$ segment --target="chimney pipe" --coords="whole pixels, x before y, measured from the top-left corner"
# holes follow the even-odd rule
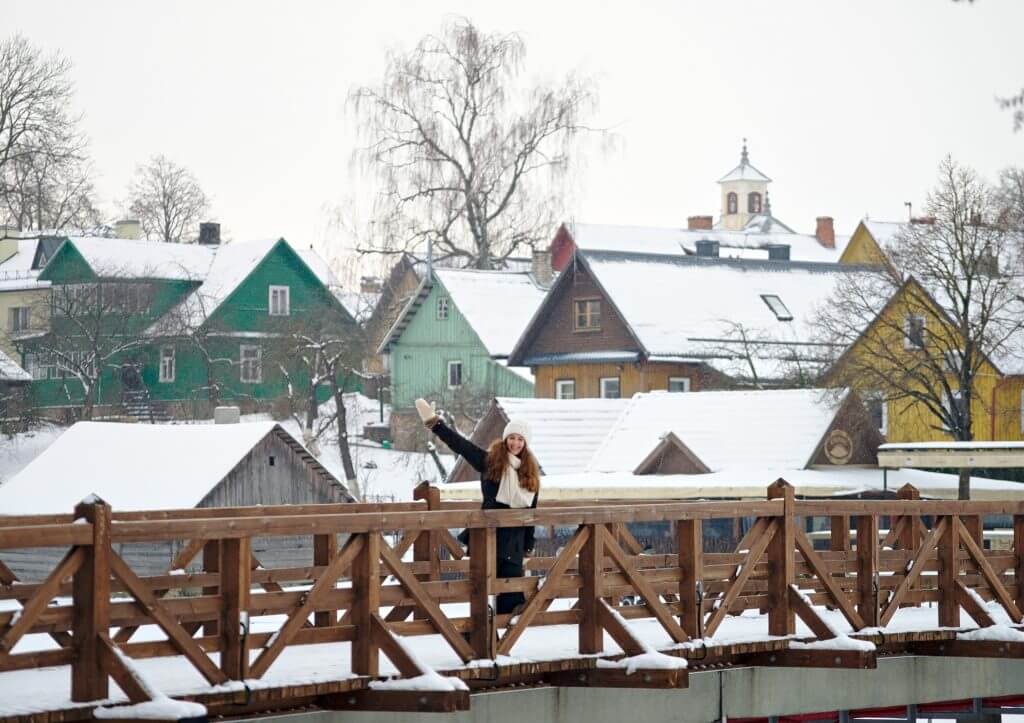
[[[713,220],[712,216],[702,216],[692,216],[688,217],[688,230],[712,230],[713,224]]]
[[[819,243],[826,248],[835,249],[835,243],[834,221],[832,217],[823,216],[816,219],[816,231],[815,235]]]
[[[238,424],[240,421],[240,408],[236,406],[219,406],[214,408],[214,423],[218,425],[223,424]]]
[[[213,222],[200,222],[198,243],[202,245],[220,245],[220,224]]]
[[[550,250],[539,250],[535,249],[532,253],[531,271],[537,283],[545,287],[549,286],[553,279],[552,258]]]
[[[141,239],[142,233],[140,221],[135,219],[124,219],[115,222],[114,227],[115,237],[120,239],[137,240]]]

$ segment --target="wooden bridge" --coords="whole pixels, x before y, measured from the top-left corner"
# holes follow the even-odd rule
[[[306,707],[339,710],[448,711],[469,709],[474,691],[541,685],[686,689],[689,672],[739,666],[873,669],[881,655],[907,654],[923,656],[1024,657],[1024,644],[1002,634],[962,636],[960,625],[1006,631],[1021,623],[1024,604],[1024,502],[924,502],[909,488],[895,501],[799,501],[782,479],[769,486],[764,502],[557,503],[526,510],[482,511],[467,503],[441,503],[437,489],[421,485],[413,503],[299,506],[114,512],[101,499],[86,500],[69,515],[0,518],[0,550],[48,547],[68,550],[44,582],[23,584],[0,562],[0,600],[21,608],[0,613],[0,720],[68,721],[90,719],[96,708],[171,697],[201,703],[210,715],[236,716]],[[566,544],[553,555],[531,559],[527,578],[495,577],[495,528],[525,525],[570,530]],[[253,538],[312,535],[315,553],[308,567],[265,569],[251,555]],[[121,558],[122,545],[177,540],[183,544],[168,574],[139,578]],[[754,520],[732,552],[704,552],[702,526],[707,519]],[[627,528],[628,523],[670,522],[673,545],[670,553],[647,554]],[[1012,549],[987,551],[982,543],[983,521],[993,515],[1013,517]],[[515,657],[524,640],[533,635],[532,652],[571,625],[571,649],[549,656]],[[747,611],[763,611],[763,631],[722,642],[721,632]],[[493,615],[490,596],[511,590],[526,593],[526,605],[514,615]],[[930,608],[938,615],[923,627],[895,630],[892,624],[899,615]],[[816,550],[806,532],[815,518],[825,518],[832,533],[828,549]],[[47,681],[48,694],[17,704],[28,674]],[[315,651],[333,673],[292,672],[296,662]],[[393,678],[446,681],[448,690],[380,681]],[[469,528],[470,557],[449,531]],[[19,646],[27,637],[48,639],[48,646]],[[688,661],[688,667],[664,665],[664,656]],[[179,672],[162,679],[159,664]],[[631,657],[638,669],[629,673],[622,660]],[[275,621],[263,632],[255,621]]]

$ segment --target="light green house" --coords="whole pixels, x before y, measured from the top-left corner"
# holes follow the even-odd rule
[[[533,397],[533,380],[527,368],[509,368],[505,362],[514,345],[540,305],[546,291],[528,271],[489,271],[435,268],[424,280],[382,341],[377,353],[385,354],[389,364],[392,408],[391,433],[395,445],[402,450],[416,447],[419,427],[413,403],[417,397],[427,398],[450,413],[460,422],[478,419],[494,396]]]

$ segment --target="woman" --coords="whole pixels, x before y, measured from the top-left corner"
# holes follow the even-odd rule
[[[539,466],[528,448],[529,428],[525,422],[513,420],[506,425],[501,439],[495,439],[485,451],[442,422],[431,405],[423,399],[417,399],[415,404],[423,424],[456,453],[464,458],[481,476],[482,509],[536,508],[540,483]],[[522,577],[524,573],[524,556],[532,555],[534,546],[534,527],[501,527],[496,530],[496,576],[501,577]],[[502,593],[497,596],[497,614],[512,613],[525,602],[524,593]]]

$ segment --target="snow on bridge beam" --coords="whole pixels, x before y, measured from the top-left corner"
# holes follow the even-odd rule
[[[1024,467],[1024,442],[931,442],[927,443],[893,443],[881,445],[878,450],[878,466],[886,468],[916,468],[949,469],[972,468],[984,469],[989,468],[1017,468]]]

